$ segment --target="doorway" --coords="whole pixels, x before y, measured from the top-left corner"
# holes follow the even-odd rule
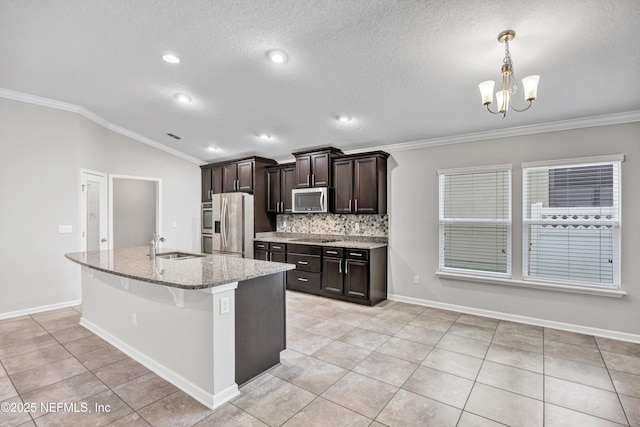
[[[109,200],[110,212],[109,216],[110,222],[110,249],[149,245],[154,233],[161,235],[161,180],[157,178],[140,177],[120,175],[110,175]]]
[[[109,248],[108,237],[107,180],[105,173],[93,171],[85,169],[81,169],[81,214],[80,218],[81,238],[81,251],[85,251],[105,250]]]

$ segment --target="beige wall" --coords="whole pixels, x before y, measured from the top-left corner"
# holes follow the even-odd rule
[[[636,187],[640,180],[640,123],[605,126],[443,146],[414,150],[391,152],[389,165],[389,294],[431,302],[448,304],[588,327],[640,335],[640,263],[635,261],[640,253],[640,199]],[[488,165],[513,164],[513,277],[521,280],[522,238],[522,172],[519,164],[525,162],[605,155],[624,154],[626,158],[622,165],[622,288],[629,294],[621,299],[536,289],[486,284],[439,278],[434,275],[438,268],[438,185],[437,170]],[[413,275],[420,275],[420,285],[413,285]]]
[[[161,178],[163,183],[162,227],[167,247],[185,250],[199,250],[197,227],[199,215],[200,189],[200,168],[196,165],[106,129],[77,114],[21,102],[0,98],[0,318],[8,313],[72,301],[81,299],[79,267],[63,257],[65,253],[79,251],[80,169],[84,168],[108,173]],[[73,234],[57,234],[58,225],[73,225]]]

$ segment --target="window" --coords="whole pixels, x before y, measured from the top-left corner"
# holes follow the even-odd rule
[[[620,167],[622,155],[606,158],[581,159],[548,163],[535,163],[523,164],[523,280],[557,283],[584,287],[620,289],[620,238],[621,234],[620,211]]]
[[[503,277],[510,277],[511,273],[511,165],[481,168],[439,171],[439,207],[440,249],[439,270],[445,272]]]

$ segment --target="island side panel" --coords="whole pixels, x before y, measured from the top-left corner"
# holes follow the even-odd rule
[[[214,321],[213,317],[214,295],[196,291],[185,291],[160,285],[129,279],[83,268],[82,277],[83,309],[82,324],[133,358],[208,406],[212,406],[212,397],[215,393],[213,365],[214,355]]]
[[[235,345],[236,363],[236,384],[241,385],[259,374],[280,363],[280,352],[286,348],[285,301],[285,273],[277,273],[266,276],[239,282],[236,292],[236,341]]]

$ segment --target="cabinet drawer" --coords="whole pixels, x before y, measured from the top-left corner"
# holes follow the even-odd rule
[[[344,253],[344,248],[327,247],[323,247],[323,256],[327,257],[338,258],[342,258]]]
[[[353,249],[345,249],[346,254],[346,258],[351,259],[368,260],[369,255],[369,251],[367,250]]]
[[[281,252],[285,252],[287,249],[287,245],[284,243],[270,243],[270,251]]]
[[[322,247],[318,246],[308,245],[294,244],[288,243],[288,252],[292,253],[303,254],[315,255],[320,256],[322,253]]]
[[[287,286],[307,289],[315,291],[319,291],[321,288],[321,274],[296,270],[292,270],[287,272]]]
[[[264,251],[268,251],[269,249],[269,244],[268,242],[256,241],[254,243],[254,251],[258,251],[259,250]]]
[[[318,256],[307,255],[287,253],[287,262],[291,264],[295,264],[297,270],[321,273],[321,258]]]

